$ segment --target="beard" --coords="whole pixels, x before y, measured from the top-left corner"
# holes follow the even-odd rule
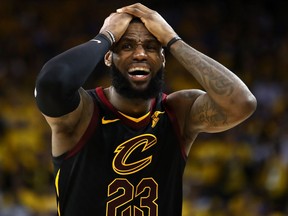
[[[157,97],[160,92],[162,92],[163,87],[164,83],[164,70],[163,66],[158,70],[156,74],[150,81],[146,89],[142,90],[134,89],[129,82],[122,74],[119,70],[115,65],[113,62],[112,65],[110,69],[110,73],[112,78],[112,86],[115,88],[116,92],[123,96],[127,98],[134,99],[143,99],[145,100]]]

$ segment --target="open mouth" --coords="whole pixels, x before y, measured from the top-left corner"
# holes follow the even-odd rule
[[[148,76],[150,74],[150,70],[146,68],[141,68],[135,67],[137,68],[131,68],[128,72],[130,76],[135,77],[139,77],[139,78]]]
[[[132,71],[134,72],[129,72],[129,75],[132,76],[136,76],[140,77],[141,76],[145,76],[149,75],[149,72],[143,71]]]

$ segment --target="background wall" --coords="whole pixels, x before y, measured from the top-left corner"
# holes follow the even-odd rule
[[[192,148],[185,175],[184,194],[185,198],[183,216],[220,216],[224,215],[243,216],[288,215],[287,202],[288,192],[287,188],[288,138],[287,84],[288,68],[287,1],[264,1],[244,3],[240,0],[228,1],[223,0],[194,2],[178,1],[156,1],[141,1],[153,9],[157,10],[171,25],[182,38],[193,47],[217,60],[229,68],[245,81],[258,100],[258,108],[251,118],[235,128],[226,132],[217,134],[201,134]],[[35,79],[42,66],[48,59],[73,46],[93,38],[98,32],[105,18],[119,7],[133,3],[133,1],[115,0],[98,1],[86,0],[79,1],[33,0],[22,1],[12,0],[0,0],[0,216],[45,216],[54,215],[56,204],[54,196],[50,143],[50,130],[36,107],[33,95]],[[166,91],[169,92],[185,88],[202,88],[167,52]],[[101,63],[86,85],[87,89],[96,85],[109,85],[105,67]]]

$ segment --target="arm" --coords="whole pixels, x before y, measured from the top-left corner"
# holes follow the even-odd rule
[[[202,86],[206,92],[204,92],[197,97],[193,103],[188,113],[189,119],[193,119],[193,130],[197,130],[200,132],[218,132],[226,130],[240,123],[250,116],[254,111],[256,107],[256,99],[245,84],[233,73],[225,67],[219,63],[205,55],[194,49],[182,41],[178,41],[172,45],[170,50],[173,55],[196,79]]]
[[[94,39],[101,41],[100,43],[93,41],[89,41],[66,51],[50,60],[45,64],[37,78],[36,83],[36,101],[41,112],[47,116],[58,118],[71,112],[77,108],[80,102],[80,97],[78,90],[85,82],[96,66],[110,47],[111,43],[107,37],[103,35],[99,35]]]
[[[113,13],[105,21],[98,35],[93,39],[87,42],[72,48],[51,59],[45,64],[37,78],[35,92],[36,102],[40,110],[45,117],[52,130],[52,151],[53,155],[58,155],[68,150],[76,144],[89,123],[93,108],[93,103],[91,99],[81,87],[91,74],[96,66],[110,48],[113,41],[107,30],[116,33],[117,39],[124,33],[132,17],[126,14],[119,14]]]

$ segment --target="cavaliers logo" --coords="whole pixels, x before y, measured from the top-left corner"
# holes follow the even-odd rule
[[[151,147],[157,143],[157,139],[154,135],[150,134],[144,134],[132,138],[119,145],[114,152],[116,154],[113,160],[113,170],[117,173],[121,175],[128,175],[137,172],[141,170],[150,164],[152,160],[152,155],[136,161],[130,162],[129,158],[132,153],[137,149],[139,153],[139,147],[142,153],[143,152],[144,152]]]

